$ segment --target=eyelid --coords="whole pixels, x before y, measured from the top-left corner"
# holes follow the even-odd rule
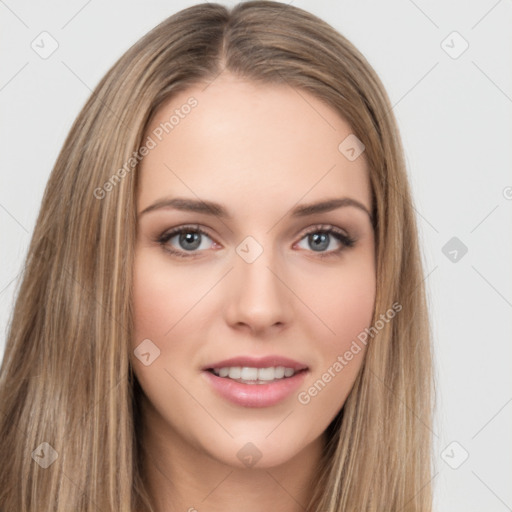
[[[315,233],[319,231],[333,231],[343,235],[350,239],[350,235],[346,231],[334,225],[330,224],[323,224],[319,223],[321,224],[316,224],[300,232],[302,234],[301,239],[308,234]]]

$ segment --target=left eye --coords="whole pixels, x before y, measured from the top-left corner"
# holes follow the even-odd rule
[[[308,246],[306,248],[312,247],[314,252],[320,257],[323,258],[340,255],[344,250],[353,247],[356,241],[355,239],[351,237],[335,226],[327,225],[316,225],[309,229],[303,236],[302,241],[304,238]],[[330,250],[326,250],[330,245],[332,238],[337,239],[339,247],[336,249]]]
[[[163,246],[165,250],[179,257],[189,257],[194,255],[201,250],[207,249],[212,245],[207,243],[203,244],[203,237],[209,238],[211,242],[215,243],[207,233],[198,226],[191,227],[183,226],[165,233],[158,238],[158,242]],[[306,249],[312,248],[312,252],[316,252],[320,256],[328,256],[337,254],[345,248],[352,247],[356,241],[340,230],[331,226],[326,227],[322,226],[315,226],[303,235],[299,243],[305,241],[308,246]],[[334,237],[340,247],[328,250]],[[180,246],[177,248],[170,243],[176,237]]]
[[[352,245],[352,240],[344,234],[331,229],[325,229],[323,230],[316,230],[308,233],[303,238],[307,245],[306,249],[312,248],[313,252],[338,252],[339,249],[333,248],[331,246],[331,250],[328,250],[331,245],[331,242],[337,241],[339,246],[343,247]]]

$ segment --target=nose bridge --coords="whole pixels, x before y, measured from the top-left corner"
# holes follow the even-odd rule
[[[288,302],[286,288],[279,278],[279,270],[282,266],[278,260],[279,251],[274,251],[270,244],[270,236],[260,243],[254,237],[248,236],[237,247],[232,277],[234,284],[234,291],[230,308],[230,321],[236,323],[244,323],[259,329],[281,322],[286,322],[288,318],[286,309]]]

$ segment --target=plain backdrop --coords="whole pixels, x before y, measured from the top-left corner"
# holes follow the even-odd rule
[[[510,0],[455,1],[395,0],[384,2],[322,0],[311,2],[296,0],[292,3],[322,17],[355,44],[381,77],[391,99],[402,135],[420,231],[435,343],[438,404],[434,429],[436,464],[434,475],[436,512],[497,512],[512,510],[512,341],[512,148],[512,6]],[[114,0],[107,3],[96,0],[50,1],[0,0],[0,139],[3,147],[0,153],[0,357],[3,351],[18,278],[32,233],[46,182],[71,124],[96,85],[111,66],[138,39],[172,13],[199,2],[152,0],[143,2]],[[53,38],[59,47],[45,59],[32,48],[45,36],[49,50]]]

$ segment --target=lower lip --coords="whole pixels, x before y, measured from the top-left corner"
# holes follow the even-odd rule
[[[237,405],[245,407],[268,407],[279,403],[288,397],[299,388],[305,377],[307,370],[301,371],[290,377],[266,384],[244,384],[225,377],[219,377],[208,371],[203,371],[205,377],[217,393],[226,399]]]

